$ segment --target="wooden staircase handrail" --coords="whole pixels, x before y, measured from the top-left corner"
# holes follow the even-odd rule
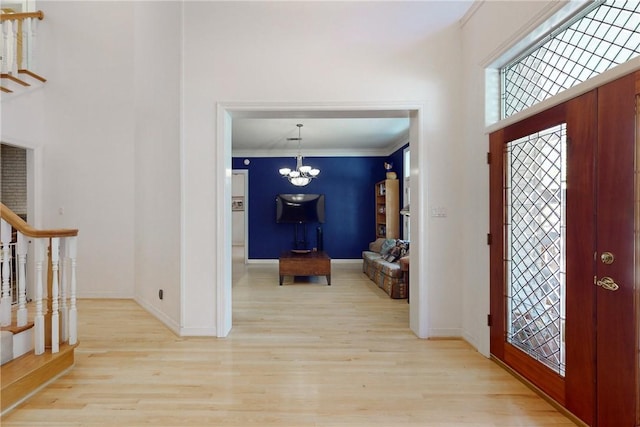
[[[8,13],[4,13],[0,14],[0,22],[3,22],[7,20],[23,20],[29,18],[36,18],[40,20],[44,19],[44,14],[42,10],[37,10],[39,11],[32,12]]]
[[[78,235],[78,229],[62,229],[40,230],[34,228],[3,204],[0,202],[0,217],[9,223],[14,228],[26,236],[34,238],[70,237]]]

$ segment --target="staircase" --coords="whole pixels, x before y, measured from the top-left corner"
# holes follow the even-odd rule
[[[1,387],[0,394],[0,410],[5,413],[74,365],[74,349],[78,346],[77,331],[76,280],[76,244],[78,231],[74,229],[60,229],[42,230],[34,228],[0,202],[0,273],[1,282],[0,305],[0,333],[1,337],[0,354],[2,361],[0,368]],[[35,287],[32,303],[27,303],[27,280],[28,276]],[[27,271],[28,259],[33,267]]]
[[[2,416],[43,387],[70,369],[74,363],[74,349],[78,346],[77,331],[76,282],[76,242],[78,231],[73,229],[61,229],[43,230],[35,229],[0,202],[0,380],[0,409]],[[16,13],[12,10],[3,8],[0,14],[0,96],[2,100],[21,95],[44,85],[46,79],[35,72],[37,24],[45,18],[42,11]]]
[[[35,65],[36,41],[38,22],[45,18],[42,11],[19,13],[15,13],[7,9],[3,9],[0,15],[0,20],[2,27],[2,43],[0,43],[0,93],[3,97],[14,96],[41,86],[45,83],[47,79],[33,72]]]

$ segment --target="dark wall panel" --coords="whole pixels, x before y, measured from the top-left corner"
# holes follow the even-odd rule
[[[392,161],[399,178],[402,177],[402,149],[388,157],[310,157],[304,159],[304,163],[319,168],[321,172],[318,178],[305,187],[295,187],[279,175],[278,168],[295,166],[295,158],[254,157],[246,158],[250,161],[249,165],[244,165],[245,158],[232,158],[232,169],[248,169],[249,192],[248,197],[248,241],[249,259],[277,259],[281,251],[295,249],[295,224],[278,224],[275,219],[276,213],[275,196],[281,193],[299,193],[324,194],[326,199],[325,224],[310,223],[306,225],[307,249],[318,247],[317,237],[317,226],[322,228],[324,249],[333,259],[361,259],[361,253],[375,237],[375,215],[374,184],[385,178],[384,161]],[[299,240],[302,239],[304,227],[299,226]]]

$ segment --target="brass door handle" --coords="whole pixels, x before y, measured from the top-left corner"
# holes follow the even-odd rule
[[[610,252],[603,252],[601,255],[601,262],[607,265],[613,264],[613,263],[615,259],[614,255]]]
[[[618,290],[619,288],[618,284],[610,277],[604,277],[596,281],[597,286],[599,286],[607,290],[614,291]]]

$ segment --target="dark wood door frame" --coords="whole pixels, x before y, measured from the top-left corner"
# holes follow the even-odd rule
[[[638,417],[638,309],[640,302],[634,269],[640,259],[634,260],[634,247],[640,248],[640,243],[634,240],[634,220],[637,229],[640,193],[633,162],[639,163],[636,151],[636,132],[640,133],[640,120],[636,119],[636,98],[640,91],[640,72],[620,79],[491,134],[490,204],[491,208],[490,230],[493,244],[490,249],[491,310],[490,349],[492,355],[541,389],[545,393],[585,423],[604,427],[640,425]],[[505,230],[504,170],[505,166],[504,143],[558,124],[567,122],[567,218],[566,314],[566,372],[563,378],[510,344],[506,341]],[[623,285],[614,293],[595,285],[596,279],[612,276]],[[599,261],[600,252],[608,250],[619,252],[621,256],[613,265],[606,265]]]

